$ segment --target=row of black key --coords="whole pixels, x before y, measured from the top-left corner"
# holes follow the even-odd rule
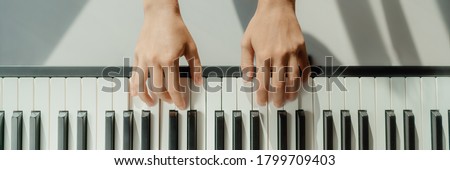
[[[416,134],[415,119],[413,112],[410,110],[403,110],[404,142],[404,150],[413,150],[417,149],[416,138],[417,138]],[[432,150],[443,150],[443,131],[442,116],[438,110],[431,110],[430,114],[431,124]],[[369,118],[366,110],[358,110],[358,134],[359,150],[366,150],[370,149],[370,140],[369,136],[370,132]],[[386,150],[394,150],[398,149],[397,144],[397,127],[395,114],[393,110],[386,110],[385,113],[386,143]],[[323,110],[323,147],[327,150],[334,150],[334,128],[332,112],[331,110]],[[349,110],[342,110],[340,119],[341,123],[341,150],[350,150],[352,145],[351,134],[352,124]],[[450,120],[450,109],[449,111],[449,122]]]

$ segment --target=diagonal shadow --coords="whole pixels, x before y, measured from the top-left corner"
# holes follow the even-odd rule
[[[83,8],[87,4],[87,0],[41,0],[37,1],[21,0],[0,0],[0,65],[43,65],[47,59]]]
[[[336,0],[341,14],[350,39],[355,53],[358,60],[361,65],[391,65],[391,62],[388,56],[387,51],[383,43],[381,38],[381,34],[377,27],[376,21],[371,7],[369,1],[365,0]]]
[[[413,40],[411,32],[406,21],[406,18],[404,14],[404,11],[400,3],[400,0],[383,0],[382,4],[385,14],[388,28],[391,40],[395,51],[398,57],[399,61],[401,65],[420,65],[421,63],[420,58]]]
[[[332,56],[332,63],[337,66],[341,65],[341,63],[333,53],[322,43],[316,38],[310,34],[305,32],[303,33],[308,53],[314,55],[311,55],[310,62],[311,65],[316,65],[323,66],[327,65],[326,57],[331,56]]]
[[[437,3],[439,7],[443,18],[446,25],[449,38],[450,38],[450,0],[437,0]]]
[[[233,0],[234,4],[235,7],[243,30],[245,31],[246,27],[247,29],[248,24],[252,18],[256,10],[258,0]]]

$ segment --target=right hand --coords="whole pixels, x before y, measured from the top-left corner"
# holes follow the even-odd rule
[[[176,1],[168,0],[155,0],[151,1],[144,1],[145,9],[145,18],[138,41],[136,46],[133,66],[134,70],[131,79],[130,91],[132,96],[139,95],[140,99],[150,106],[154,105],[156,100],[150,94],[146,83],[148,78],[148,71],[152,80],[151,93],[155,94],[159,98],[166,102],[173,102],[178,108],[182,109],[186,108],[187,104],[180,91],[179,64],[179,57],[185,56],[190,68],[192,78],[196,85],[202,85],[202,80],[201,65],[196,45],[191,35],[185,25],[183,21]],[[164,84],[165,77],[167,84]]]

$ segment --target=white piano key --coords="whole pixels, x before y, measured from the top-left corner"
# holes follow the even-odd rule
[[[257,88],[256,83],[255,84],[254,82],[255,86],[253,86],[254,90],[252,99],[253,99],[253,105],[252,103],[253,110],[255,110],[259,111],[260,115],[259,118],[260,116],[260,144],[261,150],[268,150],[269,146],[269,135],[268,137],[269,131],[269,124],[268,120],[269,118],[268,109],[268,105],[261,106],[257,104],[257,97],[255,88]],[[255,79],[253,79],[253,81],[258,81]]]
[[[97,131],[103,130],[105,128],[101,129],[97,129],[97,114],[99,114],[97,111],[97,79],[95,78],[82,78],[81,81],[81,110],[87,111],[87,149],[89,150],[93,150],[97,149]]]
[[[405,78],[398,77],[394,77],[392,78],[391,79],[391,106],[394,111],[396,118],[397,127],[399,135],[397,139],[397,149],[399,150],[403,150],[404,148],[404,132],[403,113],[406,108],[406,102],[405,98],[406,94],[405,95],[406,89],[406,83]]]
[[[443,149],[445,150],[449,148],[449,122],[449,112],[450,108],[449,104],[450,98],[450,77],[438,77],[437,80],[437,101],[438,99],[437,103],[439,111],[440,112],[442,117],[443,135]]]
[[[323,134],[324,136],[323,127],[323,114],[324,110],[330,110],[330,91],[327,90],[327,78],[323,77],[316,77],[313,82],[315,84],[313,85],[314,91],[313,98],[314,118],[316,123],[315,128],[317,129],[315,135],[316,142],[315,149],[319,150],[323,150],[324,149],[324,145]]]
[[[385,150],[386,148],[386,132],[385,134],[386,129],[385,114],[386,110],[392,109],[391,106],[390,80],[390,78],[386,77],[376,77],[375,80],[376,112],[376,123],[377,129],[376,134],[377,132],[376,146],[375,148],[379,150]]]
[[[349,110],[350,114],[352,127],[351,128],[352,133],[352,137],[351,141],[352,145],[351,149],[355,149],[359,148],[359,144],[358,140],[357,140],[359,136],[358,133],[358,111],[360,108],[360,82],[359,78],[355,77],[347,77],[349,78],[345,78],[346,93],[345,94],[345,110]]]
[[[40,117],[40,123],[41,127],[40,134],[40,149],[42,150],[46,150],[50,149],[49,146],[50,142],[49,138],[50,134],[50,126],[49,128],[50,122],[50,102],[49,104],[50,98],[50,79],[48,78],[35,78],[34,81],[34,110],[39,111],[41,112]]]
[[[284,109],[287,113],[287,134],[288,134],[287,138],[288,146],[288,150],[295,150],[296,148],[296,130],[295,132],[296,126],[296,111],[300,108],[299,105],[299,97],[296,97],[295,99],[291,101],[287,101],[284,107]]]
[[[124,78],[120,77],[121,78],[113,78],[112,81],[113,81],[112,86],[112,100],[113,106],[112,110],[116,111],[115,112],[115,149],[118,150],[123,150],[124,148],[124,133],[128,133],[129,132],[124,132],[124,126],[123,121],[124,111],[129,110],[129,106],[128,105],[129,101],[128,84],[129,81],[128,78]]]
[[[169,131],[170,133],[169,120],[170,117],[169,112],[171,110],[177,110],[175,104],[171,103],[165,102],[161,100],[160,103],[160,121],[160,149],[163,150],[169,150]]]
[[[207,94],[206,99],[207,99],[206,104],[206,121],[207,119],[206,126],[206,149],[209,150],[215,150],[215,111],[220,110],[222,110],[222,82],[221,78],[212,77],[206,79],[206,96]]]
[[[70,78],[66,78],[66,99],[65,97],[66,105],[66,109],[69,113],[68,118],[69,125],[68,130],[68,149],[71,150],[76,150],[77,148],[77,116],[78,112],[81,108],[81,78],[78,78],[72,77]]]
[[[376,104],[375,79],[372,77],[361,77],[360,80],[360,97],[361,95],[360,104],[360,109],[362,110],[366,110],[368,114],[369,120],[369,127],[370,125],[369,134],[369,149],[376,149],[377,145],[376,141],[378,138],[377,133],[379,126],[377,126],[377,121],[376,119],[378,114],[383,114],[381,113],[377,113],[376,110]]]
[[[431,108],[428,112],[428,114],[426,117],[422,117],[421,100],[421,79],[417,77],[407,77],[405,81],[406,81],[405,105],[406,105],[405,109],[410,110],[412,110],[413,114],[414,114],[416,131],[416,138],[417,138],[415,142],[416,146],[416,149],[429,148],[431,148],[431,135],[430,134],[431,130],[430,117],[429,113],[430,115]],[[423,121],[424,125],[428,125],[428,126],[423,127],[428,129],[427,133],[422,133],[422,120],[426,120],[425,119],[429,121]],[[429,139],[430,141],[429,143],[428,143],[422,139]],[[436,104],[435,98],[436,100],[436,96],[434,96],[434,100]],[[434,84],[435,80],[433,77],[433,82]],[[422,137],[426,137],[429,136],[429,138],[424,138]]]
[[[422,96],[422,107],[420,107],[420,102],[416,105],[418,111],[422,108],[421,113],[422,111],[423,116],[419,118],[419,115],[413,111],[415,118],[416,130],[419,132],[420,127],[420,121],[422,124],[422,129],[423,133],[417,133],[420,139],[418,144],[423,144],[421,149],[428,150],[432,150],[431,139],[432,141],[431,134],[431,110],[435,110],[438,109],[437,92],[437,86],[435,77],[423,77],[421,79],[422,86],[421,90]],[[445,115],[448,113],[446,112],[440,114]],[[410,97],[421,97],[414,95]],[[444,119],[444,123],[445,121],[447,119]],[[450,86],[447,86],[448,89]],[[416,80],[419,81],[420,83],[420,80]]]
[[[29,145],[30,125],[29,126],[31,112],[33,109],[33,97],[34,93],[33,91],[34,87],[34,83],[33,78],[19,78],[18,87],[18,108],[23,112],[22,143],[22,149],[24,150],[28,150],[30,146]]]
[[[278,124],[277,120],[278,116],[278,110],[282,110],[285,108],[278,108],[274,106],[273,101],[270,101],[270,102],[267,107],[267,123],[268,141],[268,150],[277,150],[278,148]],[[269,93],[269,99],[274,98],[271,96],[273,95]]]
[[[242,113],[242,122],[243,120],[242,126],[244,130],[242,133],[242,149],[245,150],[249,150],[250,148],[250,110],[252,110],[252,92],[251,94],[252,89],[251,84],[250,82],[245,82],[242,78],[238,78],[236,79],[237,89],[236,87],[237,93],[237,101],[236,99],[237,106],[237,110],[240,110]]]
[[[344,78],[340,77],[331,77],[329,78],[329,82],[327,85],[330,89],[331,90],[330,95],[330,110],[332,110],[334,126],[334,140],[333,147],[336,151],[337,150],[341,149],[341,124],[340,122],[341,112],[344,108],[345,110],[345,87],[339,86],[340,85],[344,85],[345,81]],[[352,90],[354,89],[349,89]]]
[[[206,87],[203,85],[199,86],[195,86],[194,81],[189,81],[191,82],[190,101],[190,108],[194,110],[197,110],[197,150],[202,150],[206,149],[206,91],[204,87]],[[206,83],[206,81],[203,82]]]
[[[10,150],[11,148],[11,119],[13,112],[14,111],[19,109],[18,106],[18,78],[3,78],[3,108],[5,112],[5,124],[4,131],[5,129],[4,138],[4,149],[6,150]]]
[[[186,108],[182,109],[178,108],[177,109],[179,112],[178,116],[179,120],[178,128],[179,136],[179,149],[182,150],[186,150],[187,148],[187,111],[190,110],[190,79],[187,77],[180,77],[180,87],[181,85],[180,91],[186,103]]]
[[[3,78],[0,77],[0,131],[1,129],[0,133],[1,137],[0,135],[0,149],[4,150],[4,130],[5,132],[4,127],[4,119],[5,115],[3,114],[5,114],[3,108],[4,110],[3,105]]]
[[[105,115],[106,111],[110,111],[113,110],[112,91],[111,86],[112,88],[112,79],[110,78],[103,78],[101,77],[97,79],[97,125],[96,130],[97,128],[97,135],[96,139],[97,145],[97,150],[104,150],[106,149],[105,140],[106,136],[105,135]],[[116,110],[115,114],[115,118],[117,118],[117,114],[118,112]],[[117,120],[114,121],[117,122]]]
[[[65,100],[66,92],[66,85],[65,78],[51,78],[50,81],[50,127],[50,142],[49,149],[53,150],[57,150],[58,148],[58,116],[60,111],[66,110],[66,104]],[[70,112],[69,115],[71,114]]]
[[[317,148],[316,146],[318,146],[317,140],[315,140],[314,136],[317,132],[317,127],[316,129],[318,122],[317,123],[318,119],[316,121],[315,117],[316,117],[314,110],[314,97],[313,99],[314,93],[313,82],[312,78],[309,78],[306,82],[302,83],[301,90],[298,97],[299,103],[299,108],[304,110],[305,116],[306,116],[305,121],[305,127],[306,131],[305,138],[305,149],[310,150]]]
[[[232,126],[233,110],[237,110],[236,97],[237,92],[236,87],[236,78],[234,78],[226,77],[222,78],[222,103],[222,110],[224,111],[225,115],[225,127],[224,131],[225,143],[225,150],[231,150],[232,148],[233,141],[232,136],[233,138],[232,131],[233,127]]]

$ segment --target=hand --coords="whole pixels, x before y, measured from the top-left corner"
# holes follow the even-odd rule
[[[257,100],[257,104],[264,105],[269,101],[269,94],[271,99],[276,107],[282,107],[287,100],[293,100],[297,95],[300,80],[299,77],[299,65],[303,70],[303,75],[309,75],[309,62],[307,56],[306,48],[303,35],[295,13],[295,0],[259,0],[256,12],[249,24],[242,40],[242,55],[241,64],[242,70],[249,70],[246,74],[251,81],[255,70],[247,68],[254,66],[254,56],[256,56],[256,66],[258,69],[256,76],[258,88],[256,92]],[[302,76],[305,80],[308,76]],[[287,82],[285,78],[287,73]],[[270,69],[273,69],[271,74]],[[273,79],[270,81],[270,76]]]
[[[152,82],[150,91],[164,101],[169,102],[173,102],[178,108],[183,109],[188,105],[180,92],[187,89],[180,88],[179,71],[179,58],[184,55],[190,67],[192,76],[194,83],[198,85],[202,83],[201,65],[197,50],[196,45],[191,36],[182,19],[178,6],[177,0],[144,0],[145,12],[145,18],[137,45],[136,45],[134,62],[133,66],[134,70],[131,79],[130,91],[132,96],[139,95],[140,99],[151,106],[156,103],[154,98],[150,94],[146,83],[149,71]]]

